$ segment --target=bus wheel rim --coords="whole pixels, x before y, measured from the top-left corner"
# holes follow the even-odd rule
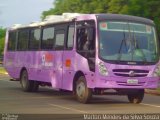
[[[82,82],[81,82],[77,85],[76,92],[77,90],[77,94],[79,98],[83,98],[85,94],[85,84]]]
[[[26,85],[26,81],[27,83],[26,79],[26,75],[23,75],[22,80],[22,86],[25,87]]]

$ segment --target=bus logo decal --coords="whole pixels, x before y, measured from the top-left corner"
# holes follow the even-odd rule
[[[129,74],[130,77],[134,77],[135,76],[135,72],[134,71],[130,71]]]
[[[54,66],[53,65],[53,55],[49,53],[46,53],[42,55],[42,65],[48,67]]]

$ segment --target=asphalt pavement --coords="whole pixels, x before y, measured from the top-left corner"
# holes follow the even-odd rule
[[[70,92],[60,92],[47,87],[40,87],[39,91],[35,93],[31,93],[23,92],[22,90],[19,82],[11,81],[9,81],[10,78],[6,75],[0,74],[0,113],[3,114],[9,113],[16,114],[69,114],[73,114],[71,115],[78,114],[80,115],[85,114],[151,114],[149,113],[156,114],[156,113],[160,114],[160,96],[145,94],[145,96],[143,102],[139,104],[130,104],[126,96],[115,96],[107,95],[97,96],[93,96],[92,100],[90,104],[82,104],[76,101]]]

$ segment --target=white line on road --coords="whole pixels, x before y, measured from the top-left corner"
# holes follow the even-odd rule
[[[68,109],[69,110],[78,112],[83,113],[88,113],[86,111],[82,111],[77,109],[66,107],[54,104],[49,104],[49,105],[63,109]]]
[[[151,106],[152,107],[156,107],[160,108],[160,106],[149,104],[139,103],[142,105]]]

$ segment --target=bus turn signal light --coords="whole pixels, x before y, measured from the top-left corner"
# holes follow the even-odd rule
[[[65,62],[65,66],[68,67],[72,66],[71,65],[71,60],[69,59],[68,58]]]

